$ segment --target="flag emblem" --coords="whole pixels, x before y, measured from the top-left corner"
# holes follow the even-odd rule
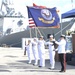
[[[41,16],[42,14],[43,18],[47,20],[51,20],[52,18],[52,13],[47,9],[42,9],[41,12]]]

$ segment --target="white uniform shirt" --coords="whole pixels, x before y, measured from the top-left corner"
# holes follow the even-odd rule
[[[53,43],[49,41],[48,43],[47,41],[45,45],[49,45],[49,50],[51,53],[54,49],[54,47]]]
[[[28,53],[32,53],[32,44],[30,42],[30,44],[26,46],[26,48],[28,52]]]
[[[38,43],[34,41],[32,43],[32,49],[37,50],[38,46],[37,48]]]
[[[41,53],[45,53],[45,44],[44,46],[45,42],[44,40],[39,40],[38,43],[38,49]]]
[[[64,39],[60,40],[59,42],[55,42],[59,45],[58,48],[58,54],[66,53],[65,48],[66,44],[66,40]]]

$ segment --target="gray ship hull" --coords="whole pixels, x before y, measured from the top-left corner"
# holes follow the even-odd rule
[[[0,44],[1,46],[5,44],[9,46],[16,47],[21,47],[22,43],[22,38],[30,38],[30,30],[24,30],[26,31],[22,31],[17,33],[7,35],[0,37]],[[58,39],[61,33],[61,28],[55,28],[57,29],[51,28],[38,28],[40,32],[44,37],[46,40],[49,33],[50,34],[54,34],[56,39]],[[66,30],[70,29],[72,26],[74,22],[75,21],[72,22],[71,20],[71,24],[69,20],[69,22],[66,22],[62,23],[62,34],[65,34]],[[36,33],[35,34],[35,29],[31,29],[31,33],[32,37],[35,37]],[[37,37],[41,36],[40,35],[38,31],[37,32]]]

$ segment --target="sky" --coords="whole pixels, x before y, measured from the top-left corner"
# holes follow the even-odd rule
[[[74,8],[75,8],[75,0],[13,0],[14,2],[14,6],[17,11],[21,11],[24,16],[27,17],[29,16],[25,15],[26,12],[27,14],[26,10],[28,9],[25,9],[27,5],[28,6],[32,6],[33,3],[36,3],[34,4],[41,6],[39,5],[44,6],[45,6],[49,8],[57,7],[57,10],[61,11],[59,13],[60,18],[61,16],[61,14],[66,12]]]
[[[24,18],[28,18],[26,6],[32,6],[33,4],[34,3],[39,6],[42,5],[40,6],[45,6],[49,8],[57,7],[57,10],[61,11],[59,12],[59,16],[61,16],[61,14],[66,12],[74,8],[75,8],[75,0],[10,0],[10,2],[14,4],[14,5],[11,6],[14,7],[17,13],[19,10],[23,15],[24,16],[26,17]],[[0,6],[1,4],[1,3],[0,1]],[[1,1],[3,1],[1,0],[0,0]],[[27,24],[28,24],[28,23],[27,22]],[[6,27],[5,26],[5,28],[6,28]],[[9,1],[9,0],[8,0],[8,1]]]
[[[18,6],[23,7],[26,5],[27,5],[31,6],[33,2],[34,3],[38,5],[41,5],[46,6],[52,8],[53,7],[57,7],[58,11],[59,9],[61,13],[63,13],[74,8],[75,8],[75,0],[13,0],[15,5],[16,10],[18,7]]]
[[[37,4],[37,5],[42,5],[47,7],[52,8],[52,7],[57,7],[57,9],[59,10],[61,14],[72,9],[75,8],[75,0],[10,0],[11,3],[15,4],[13,6],[16,9],[16,11],[21,11],[24,14],[26,10],[25,8],[26,8],[26,6],[32,6],[33,3]],[[0,0],[0,1],[5,1],[5,0]],[[1,5],[1,2],[0,2],[0,5]],[[8,1],[9,1],[9,0]]]

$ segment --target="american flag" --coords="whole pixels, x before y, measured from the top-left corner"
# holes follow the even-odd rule
[[[34,22],[33,18],[29,18],[29,27],[31,28],[35,28],[36,26]]]

